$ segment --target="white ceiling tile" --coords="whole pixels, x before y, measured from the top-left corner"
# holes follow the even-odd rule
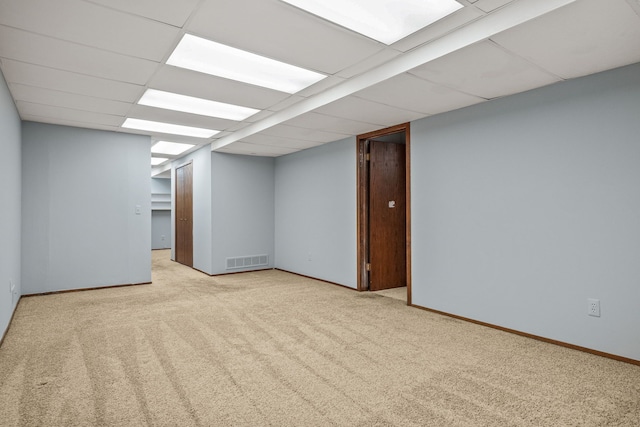
[[[305,99],[305,98],[294,95],[290,95],[288,98],[269,107],[270,110],[275,111],[280,111],[297,103]]]
[[[412,121],[426,116],[421,113],[401,109],[366,100],[353,96],[349,96],[314,110],[323,114],[376,124],[385,127]]]
[[[455,37],[455,32],[471,22],[498,16],[512,7],[535,6],[535,0],[518,0],[502,8],[509,0],[461,1],[466,7],[388,47],[302,11],[279,0],[56,0],[0,0],[0,64],[22,117],[38,121],[120,131],[124,113],[140,118],[223,130],[204,142],[243,140],[242,144],[227,146],[242,153],[277,156],[351,135],[360,134],[466,105],[555,82],[560,78],[576,77],[640,61],[640,4],[635,0],[582,0],[480,43],[412,70],[415,75],[402,74],[353,94],[347,79],[362,75],[382,65],[389,68],[404,62],[402,56],[445,35]],[[293,96],[161,64],[184,31],[330,75],[321,82]],[[134,105],[147,87],[261,109],[260,113],[242,123]],[[308,107],[333,99],[339,85],[350,95],[310,112]],[[154,137],[189,142],[189,138],[154,133]],[[146,134],[150,132],[129,130],[125,132]]]
[[[265,145],[273,147],[285,148],[304,149],[319,145],[323,144],[322,143],[311,141],[273,136],[262,133],[258,133],[242,139],[241,142],[249,143],[259,145]]]
[[[491,39],[513,52],[564,78],[572,78],[590,74],[634,63],[640,61],[640,19],[625,0],[581,0],[495,36]]]
[[[355,76],[387,62],[401,54],[399,51],[391,48],[386,48],[378,52],[367,58],[340,71],[337,75],[341,77],[348,78]]]
[[[171,66],[163,65],[149,82],[149,87],[166,91],[213,100],[252,108],[263,109],[286,99],[291,95],[282,92],[243,83]]]
[[[560,81],[558,77],[554,76],[520,57],[507,52],[490,41],[486,41],[462,49],[412,70],[408,73],[458,90],[487,99],[504,96],[528,90]]]
[[[259,157],[268,157],[275,158],[285,154],[290,154],[288,153],[281,154],[279,153],[274,153],[261,150],[252,150],[249,153],[249,150],[233,147],[229,148],[225,147],[225,148],[217,150],[216,151],[224,154],[237,155],[241,155]],[[294,152],[298,150],[296,150],[290,150]],[[260,151],[256,153],[255,151]]]
[[[233,125],[226,128],[219,130],[221,131],[210,138],[210,139],[215,140],[217,140],[223,138],[232,134],[236,131],[234,130],[230,130],[233,129],[238,126],[237,125]]]
[[[124,119],[123,117],[74,109],[51,106],[20,101],[19,100],[16,104],[21,116],[32,116],[53,119],[59,119],[60,121],[75,122],[79,123],[100,125],[116,127],[120,126]]]
[[[170,123],[187,126],[197,127],[221,131],[235,125],[238,122],[230,120],[192,114],[141,105],[132,105],[129,117],[146,120]]]
[[[180,28],[184,25],[198,3],[199,0],[134,0],[87,0],[93,3],[100,4],[111,8],[141,16],[157,21],[167,23]]]
[[[229,135],[233,132],[227,131],[229,130],[226,130],[222,131],[210,138],[212,140],[216,140],[228,135]]]
[[[514,0],[480,0],[475,2],[475,6],[481,9],[486,12],[490,12],[509,3],[510,3]]]
[[[236,154],[254,155],[275,157],[299,151],[302,149],[297,148],[277,147],[273,146],[256,144],[238,141],[216,150],[218,151]]]
[[[454,90],[419,78],[405,73],[358,92],[353,95],[379,103],[431,115],[479,103],[485,99],[463,93]]]
[[[153,60],[157,62],[161,61],[176,41],[179,33],[177,28],[151,20],[138,17],[79,0],[21,0],[0,2],[0,23],[11,27],[23,29],[31,32],[127,55]]]
[[[236,0],[232,1],[206,0],[186,27],[187,31],[215,41],[298,66],[327,74],[333,74],[366,58],[383,49],[384,45],[335,25],[278,0]]]
[[[275,112],[268,110],[263,110],[244,120],[245,123],[252,123],[266,118],[272,115]]]
[[[65,120],[57,118],[53,118],[43,117],[32,115],[23,115],[21,120],[35,122],[52,124],[65,126],[69,126],[90,129],[95,129],[99,130],[112,131],[116,132],[119,128],[116,126],[111,126],[103,125],[92,123],[87,123],[79,122],[71,120]]]
[[[378,129],[380,125],[326,115],[313,112],[309,112],[287,121],[283,123],[285,124],[298,127],[321,130],[350,135],[356,135],[369,132]]]
[[[134,103],[144,92],[144,86],[104,79],[87,75],[74,73],[41,66],[7,59],[2,59],[2,68],[5,78],[9,82],[44,88],[94,97]]]
[[[640,18],[640,0],[626,0],[631,7]]]
[[[341,77],[333,76],[328,76],[322,80],[298,92],[296,92],[296,96],[307,97],[317,94],[337,85],[345,81],[346,79]]]
[[[238,122],[238,123],[225,129],[225,131],[231,133],[241,129],[245,127],[250,125],[250,123],[246,122]],[[214,136],[218,137],[219,133]]]
[[[314,129],[296,127],[281,124],[269,128],[261,132],[262,135],[267,135],[271,136],[295,139],[301,140],[326,143],[343,139],[349,136],[348,134],[343,134]]]
[[[457,29],[485,15],[483,12],[476,8],[467,6],[460,9],[448,16],[419,31],[400,40],[391,46],[395,49],[405,52],[418,46],[433,40]]]
[[[12,83],[9,86],[14,100],[27,102],[89,111],[113,115],[125,116],[131,107],[131,103],[109,100],[64,92]]]
[[[158,64],[152,61],[127,56],[56,39],[46,37],[0,25],[0,57],[54,68],[109,79],[138,84],[145,84],[156,70]]]
[[[292,148],[296,148],[296,145],[301,141],[298,141],[291,139],[261,134],[254,134],[239,141],[231,143],[234,144],[238,142],[255,145],[266,145],[275,147]],[[310,142],[306,142],[310,144],[315,144]]]

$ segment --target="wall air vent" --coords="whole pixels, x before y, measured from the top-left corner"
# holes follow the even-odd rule
[[[257,267],[261,267],[268,266],[268,255],[256,255],[248,256],[232,257],[226,258],[226,269],[228,270],[244,268]]]

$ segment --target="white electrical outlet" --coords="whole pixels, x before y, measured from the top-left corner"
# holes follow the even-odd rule
[[[598,299],[588,298],[588,303],[587,312],[589,316],[600,317],[600,300]]]
[[[161,240],[164,241],[166,237],[165,235],[161,235]]]

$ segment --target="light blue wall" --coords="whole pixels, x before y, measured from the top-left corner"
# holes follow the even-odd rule
[[[151,213],[150,202],[151,196],[148,164],[150,152],[149,137],[28,122],[23,122],[22,133],[23,138],[22,259],[22,293],[26,294],[126,284],[151,282]],[[136,206],[140,206],[140,215],[136,214]]]
[[[211,275],[250,270],[256,268],[226,269],[226,258],[267,254],[269,258],[269,267],[273,267],[274,243],[273,229],[274,217],[274,159],[211,152],[210,146],[206,146],[201,149],[173,162],[172,167],[172,180],[175,179],[175,168],[192,161],[194,174],[193,187],[193,210],[194,268]],[[175,210],[175,198],[172,194],[172,212],[171,227],[176,223],[173,217]],[[175,240],[172,245],[172,256],[175,260]],[[175,239],[173,230],[171,236]],[[172,188],[176,184],[172,181]]]
[[[21,261],[20,257],[21,249],[21,197],[22,193],[21,184],[21,124],[20,119],[3,76],[0,71],[0,147],[3,163],[0,169],[0,198],[2,207],[0,211],[0,338],[4,335],[21,293]],[[10,282],[16,285],[12,293],[10,286]]]
[[[171,180],[166,178],[151,178],[151,192],[161,194],[171,194]]]
[[[171,210],[152,210],[151,215],[151,223],[152,231],[151,235],[152,243],[152,249],[169,249],[171,246]]]
[[[249,270],[253,268],[243,268],[231,270],[226,270],[226,259],[230,258],[265,254],[269,256],[269,265],[261,268],[273,267],[274,249],[274,160],[270,158],[237,155],[211,152],[211,175],[210,179],[212,191],[211,239],[212,243],[212,274],[219,274]]]
[[[171,248],[171,241],[172,237],[171,226],[171,209],[161,210],[157,210],[152,207],[151,218],[151,229],[152,249],[166,249]],[[151,178],[152,205],[153,205],[154,198],[162,197],[158,195],[164,195],[170,199],[171,192],[171,180],[164,178]]]
[[[326,280],[353,288],[357,288],[356,231],[356,147],[355,137],[284,156],[276,159],[275,183],[276,206],[275,235],[276,267],[285,270]]]
[[[640,64],[554,85],[412,123],[411,169],[412,207],[413,299],[414,304],[565,342],[640,360],[640,96]],[[587,298],[601,299],[601,318],[587,316]]]

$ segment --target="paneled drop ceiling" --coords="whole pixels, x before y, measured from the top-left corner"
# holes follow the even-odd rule
[[[171,141],[195,144],[191,151],[206,145],[219,152],[265,156],[279,156],[362,133],[491,100],[497,98],[640,61],[640,0],[457,0],[463,7],[454,13],[388,46],[278,0],[0,0],[0,66],[23,120],[150,135],[153,141]],[[165,63],[186,33],[326,75],[322,81],[292,94],[171,66]],[[262,111],[240,122],[140,105],[137,103],[148,88],[254,108]],[[194,138],[122,128],[127,117],[218,130],[212,138]],[[162,176],[169,169],[168,161],[154,168],[152,174]]]

